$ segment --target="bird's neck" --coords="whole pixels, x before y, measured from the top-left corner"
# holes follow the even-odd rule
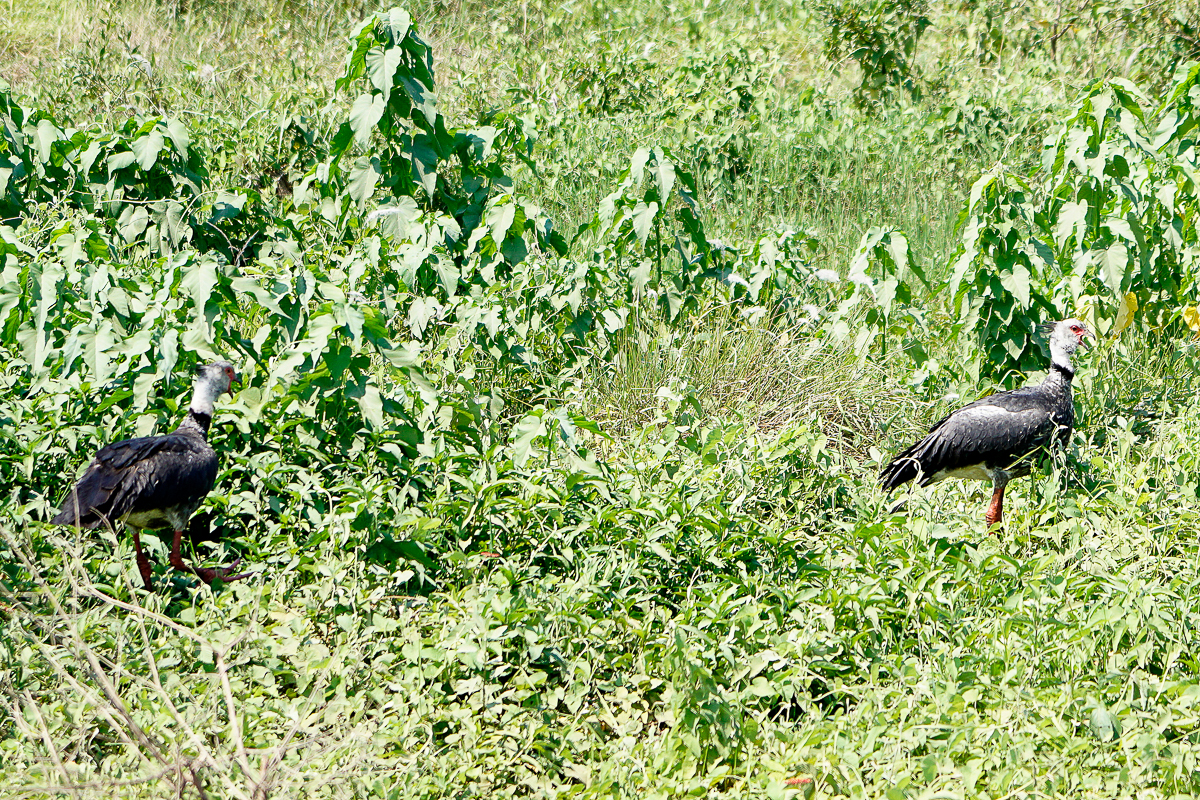
[[[1056,379],[1064,381],[1069,385],[1075,374],[1075,370],[1071,360],[1070,354],[1060,341],[1052,341],[1051,346],[1051,368],[1046,380]]]
[[[1062,364],[1054,361],[1051,366],[1050,376],[1056,376],[1058,380],[1063,380],[1069,384],[1075,375],[1075,371],[1071,367],[1070,363]]]
[[[207,381],[199,380],[195,387],[188,413],[179,426],[179,431],[194,431],[205,437],[211,424],[215,402],[219,393]]]
[[[1069,397],[1071,393],[1071,386],[1075,371],[1068,354],[1061,352],[1054,352],[1050,369],[1042,385],[1048,390],[1063,394]]]
[[[177,432],[191,432],[198,433],[202,438],[206,438],[212,419],[211,413],[200,412],[192,408],[181,422],[177,429]]]

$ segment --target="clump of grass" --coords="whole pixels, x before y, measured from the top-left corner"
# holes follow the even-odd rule
[[[654,421],[661,406],[660,390],[689,392],[712,418],[736,415],[758,430],[769,433],[802,423],[823,433],[833,446],[859,457],[865,456],[894,418],[912,413],[918,403],[911,392],[891,379],[887,364],[858,358],[849,343],[836,344],[821,340],[812,329],[801,325],[773,325],[769,321],[741,322],[736,307],[719,305],[696,317],[686,331],[648,335],[646,331],[621,338],[612,361],[602,366],[591,365],[584,379],[587,413],[616,433],[624,433]]]

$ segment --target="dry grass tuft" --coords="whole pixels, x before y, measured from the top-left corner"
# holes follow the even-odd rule
[[[664,334],[628,338],[618,346],[616,358],[604,371],[588,375],[585,384],[592,416],[616,436],[654,421],[663,403],[659,390],[690,391],[708,415],[715,417],[739,416],[756,429],[769,433],[802,423],[821,431],[834,446],[861,459],[881,439],[883,430],[898,416],[920,414],[912,394],[890,380],[885,365],[860,361],[848,345],[833,345],[816,339],[807,327],[773,328],[766,323],[740,324],[729,307],[722,307],[698,319],[690,331],[671,337]]]

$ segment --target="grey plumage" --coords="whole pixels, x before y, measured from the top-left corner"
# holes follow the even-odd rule
[[[1052,365],[1047,377],[1041,384],[983,398],[948,415],[936,423],[925,437],[900,453],[882,469],[880,480],[886,492],[914,479],[922,487],[950,477],[992,480],[994,487],[993,501],[986,516],[989,525],[1001,521],[1004,486],[1013,478],[1030,474],[1035,456],[1069,440],[1074,424],[1074,413],[1071,384],[1074,373],[1071,356],[1086,337],[1094,337],[1081,321],[1069,319],[1054,324],[1051,339]]]
[[[176,534],[170,562],[178,569],[191,572],[210,582],[216,577],[231,579],[223,571],[193,568],[185,564],[179,552],[181,532],[188,527],[189,520],[214,486],[219,466],[217,454],[206,439],[216,399],[238,381],[238,375],[230,362],[217,362],[201,368],[188,414],[175,431],[165,435],[134,438],[109,444],[98,452],[81,478],[68,494],[59,513],[51,520],[54,524],[69,525],[92,529],[103,526],[115,527],[121,521],[133,529],[140,570],[148,589],[150,585],[149,563],[141,549],[138,530],[170,527]]]
[[[60,513],[51,520],[54,524],[75,525],[90,529],[123,521],[140,528],[183,527],[214,486],[218,468],[217,455],[200,431],[182,427],[167,435],[124,440],[108,445],[99,451],[78,483],[67,497]]]

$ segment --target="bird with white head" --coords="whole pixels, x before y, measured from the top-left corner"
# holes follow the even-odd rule
[[[245,576],[232,574],[238,563],[220,569],[189,566],[180,553],[182,534],[189,520],[215,484],[219,464],[216,453],[206,440],[217,400],[241,380],[233,364],[222,360],[199,368],[188,413],[174,432],[159,436],[142,437],[115,442],[100,449],[66,499],[51,523],[91,529],[123,522],[131,529],[139,571],[147,589],[151,588],[152,572],[150,563],[141,546],[140,530],[172,527],[174,535],[169,561],[174,569],[194,574],[209,584],[218,578],[228,582]]]
[[[993,481],[993,495],[984,518],[989,527],[1002,522],[1004,490],[1011,479],[1029,474],[1038,455],[1069,440],[1074,424],[1072,386],[1075,370],[1072,358],[1079,347],[1096,338],[1083,322],[1077,319],[1068,319],[1043,326],[1050,334],[1051,369],[1041,384],[982,398],[948,415],[933,425],[926,436],[897,455],[881,471],[881,482],[886,492],[914,479],[922,487],[951,477]]]

